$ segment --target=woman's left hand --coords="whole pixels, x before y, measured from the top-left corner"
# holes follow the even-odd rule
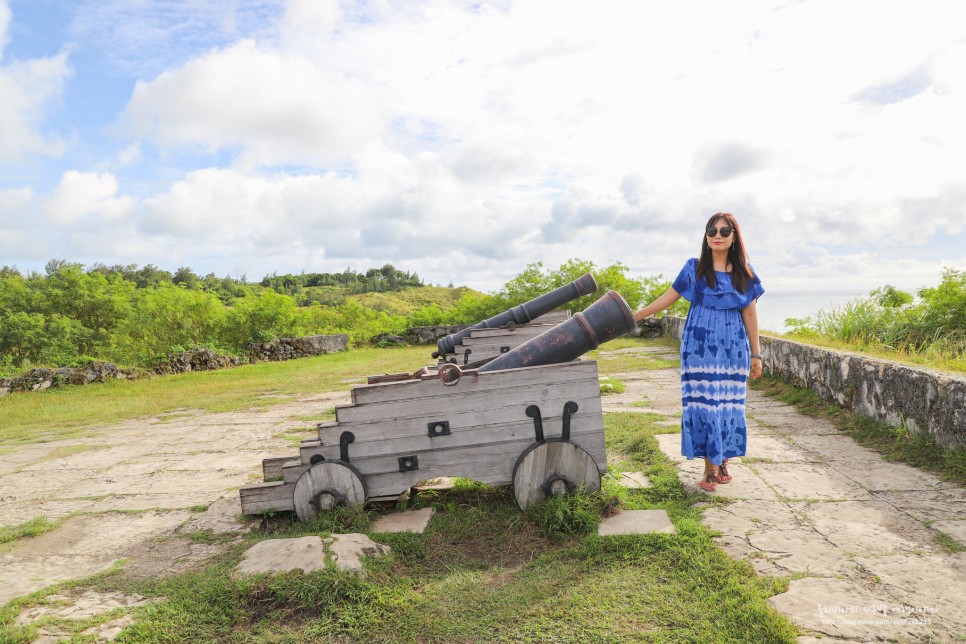
[[[762,373],[763,366],[761,358],[752,358],[750,365],[750,375],[752,379],[756,379],[760,377]]]

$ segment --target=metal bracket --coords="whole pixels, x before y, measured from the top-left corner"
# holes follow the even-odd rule
[[[434,437],[447,435],[451,435],[449,421],[436,421],[427,423],[429,437]]]
[[[511,346],[500,346],[500,352],[501,354],[509,352],[511,348],[509,347]]]
[[[418,462],[418,456],[412,455],[413,456],[398,457],[399,467],[399,471],[402,472],[417,470],[419,469]]]
[[[465,365],[469,363],[469,357],[472,352],[472,349],[468,348],[466,348],[463,355],[464,355],[463,364]]]
[[[320,454],[313,454],[310,458],[310,464],[313,465],[325,461],[324,455]]]
[[[570,440],[571,420],[571,416],[578,411],[578,404],[573,401],[568,401],[564,406],[562,421],[562,439],[566,441]]]
[[[529,405],[526,410],[526,415],[534,419],[534,425],[536,441],[541,443],[544,439],[544,433],[540,408],[536,405]]]
[[[340,460],[346,463],[349,463],[348,447],[350,443],[354,442],[355,438],[354,433],[345,430],[340,436],[339,443],[340,441]]]

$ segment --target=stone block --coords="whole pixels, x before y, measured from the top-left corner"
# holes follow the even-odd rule
[[[599,525],[598,532],[600,536],[659,533],[675,534],[676,530],[668,515],[666,510],[627,510],[603,519]]]

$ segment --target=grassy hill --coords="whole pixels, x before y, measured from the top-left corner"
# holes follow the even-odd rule
[[[353,295],[347,297],[368,308],[396,315],[409,315],[421,308],[434,304],[444,311],[452,307],[455,303],[464,293],[479,294],[479,292],[464,286],[452,288],[448,287],[424,286],[422,287],[407,287],[400,291],[390,292],[376,292]]]

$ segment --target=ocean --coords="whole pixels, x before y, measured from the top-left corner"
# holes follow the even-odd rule
[[[789,318],[801,318],[813,315],[823,309],[827,310],[843,304],[850,299],[868,296],[868,290],[836,290],[832,291],[796,291],[792,292],[768,291],[759,299],[757,306],[760,329],[769,331],[782,332],[787,330],[785,320]]]

